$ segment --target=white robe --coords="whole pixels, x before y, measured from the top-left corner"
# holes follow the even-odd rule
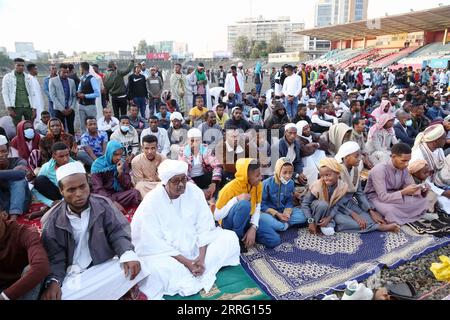
[[[215,227],[213,216],[201,190],[192,183],[188,183],[184,194],[177,199],[171,201],[162,185],[158,186],[144,198],[135,215],[131,224],[132,234],[132,240],[137,253],[145,268],[150,272],[150,276],[139,284],[141,291],[146,294],[149,299],[162,299],[164,295],[172,295],[190,296],[196,294],[203,289],[208,292],[213,288],[217,273],[222,267],[239,265],[240,250],[238,238],[234,232]],[[202,277],[194,277],[188,269],[173,257],[180,255],[195,261],[199,254],[199,248],[207,246],[205,261],[205,271]]]

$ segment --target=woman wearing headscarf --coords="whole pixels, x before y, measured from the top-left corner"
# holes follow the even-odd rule
[[[257,108],[252,108],[250,112],[249,123],[252,127],[259,126],[264,126],[264,123],[262,118],[261,111]]]
[[[127,208],[138,205],[141,199],[139,191],[133,188],[133,186],[127,163],[122,158],[124,151],[120,142],[114,141],[110,141],[107,146],[105,155],[96,159],[93,164],[91,170],[92,175],[91,179],[92,183],[93,193],[109,198],[114,202],[120,211],[124,212],[124,208]]]
[[[360,179],[361,157],[359,143],[350,141],[343,144],[340,148],[335,158],[340,164],[341,168],[341,180],[349,186],[345,197],[347,201],[343,199],[337,214],[334,219],[336,225],[335,232],[356,232],[365,233],[373,231],[388,231],[397,232],[401,230],[395,223],[387,224],[383,217],[376,211],[374,206],[369,202],[361,186]]]
[[[351,139],[352,129],[347,125],[343,123],[338,123],[330,127],[328,131],[322,134],[323,139],[328,142],[328,153],[332,156],[336,155],[341,145]]]
[[[16,137],[13,138],[11,142],[11,157],[19,157],[27,161],[31,169],[35,169],[39,167],[41,163],[40,154],[39,148],[40,136],[35,130],[31,121],[25,120],[18,123]]]
[[[262,66],[260,62],[257,62],[255,67],[254,82],[256,86],[256,90],[258,97],[261,93],[262,85],[263,85],[263,81]]]
[[[61,142],[68,146],[71,153],[71,157],[75,159],[78,150],[76,142],[74,138],[71,134],[65,132],[64,127],[61,121],[57,118],[51,118],[48,123],[48,131],[47,135],[40,140],[39,147],[41,154],[41,158],[43,164],[49,161],[52,157],[52,146],[57,142]]]
[[[218,192],[219,186],[222,180],[222,168],[219,162],[213,154],[206,144],[202,144],[202,134],[200,130],[196,128],[191,128],[187,134],[188,142],[182,151],[179,156],[179,160],[188,163],[188,175],[195,183],[198,187],[204,191],[206,199],[208,200]]]
[[[393,114],[383,114],[378,120],[376,124],[370,128],[368,135],[368,140],[366,145],[370,160],[374,166],[381,162],[389,160],[391,154],[390,150],[393,145],[398,143],[393,127],[395,118]]]

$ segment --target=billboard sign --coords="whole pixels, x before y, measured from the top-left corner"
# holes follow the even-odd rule
[[[148,53],[147,55],[147,59],[150,60],[159,60],[168,61],[170,57],[170,54],[167,52],[163,52],[159,53]]]

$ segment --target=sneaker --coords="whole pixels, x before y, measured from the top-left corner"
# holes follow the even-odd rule
[[[351,281],[347,283],[347,287],[341,300],[372,300],[373,296],[373,291],[365,286],[362,282],[359,285],[357,281]]]

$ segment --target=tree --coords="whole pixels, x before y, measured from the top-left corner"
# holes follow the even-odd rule
[[[271,36],[271,38],[268,47],[268,53],[276,53],[285,52],[285,49],[283,45],[284,41],[284,39],[277,33],[273,33]]]
[[[13,63],[13,62],[8,56],[1,52],[0,53],[0,66],[3,66],[8,67],[12,65]]]
[[[264,41],[255,41],[253,44],[251,52],[250,58],[255,59],[261,58],[265,58],[268,56],[267,47],[267,43]]]
[[[148,46],[146,41],[145,40],[141,40],[138,44],[137,49],[137,54],[140,55],[145,55],[147,54]]]
[[[234,48],[234,54],[239,57],[246,59],[250,57],[251,49],[252,51],[251,44],[248,38],[244,36],[239,36],[236,40]]]
[[[147,48],[147,53],[155,53],[157,52],[155,46],[153,45],[148,45]]]

